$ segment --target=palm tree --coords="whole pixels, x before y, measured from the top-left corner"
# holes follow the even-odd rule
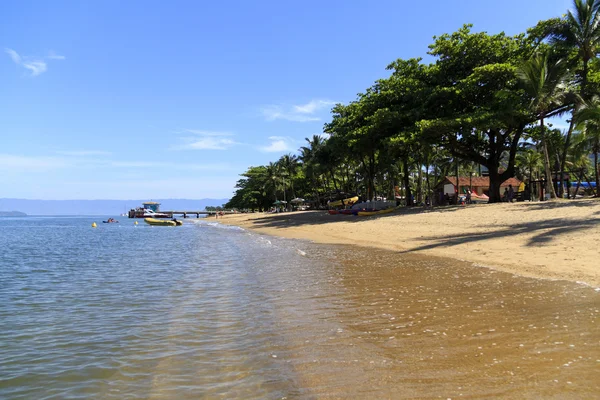
[[[325,139],[318,135],[313,135],[312,139],[306,138],[307,146],[300,147],[300,158],[305,174],[305,176],[310,177],[312,186],[314,192],[317,205],[320,204],[319,186],[320,186],[319,172],[320,168],[317,158],[317,154],[324,145]]]
[[[529,183],[529,194],[531,197],[532,184],[534,172],[537,172],[543,165],[542,158],[540,153],[534,150],[529,148],[519,153],[516,158],[516,163],[519,168],[523,171],[524,175],[528,175]]]
[[[552,44],[568,49],[577,49],[579,59],[582,63],[581,82],[581,86],[582,97],[588,98],[587,88],[589,68],[589,61],[596,57],[600,46],[600,0],[573,0],[574,11],[569,10],[566,15],[564,23],[551,32],[550,39]]]
[[[576,50],[578,55],[578,59],[582,64],[582,69],[580,73],[581,85],[580,90],[581,96],[585,99],[589,99],[588,87],[589,63],[595,57],[600,47],[600,0],[573,0],[573,11],[569,10],[563,20],[549,32],[550,41],[554,46],[564,49],[568,54],[572,50]],[[574,118],[572,118],[567,133],[560,160],[561,176],[564,171],[568,152],[571,145],[571,138],[574,127]],[[575,113],[576,109],[572,111]]]
[[[594,154],[594,166],[596,185],[596,197],[600,196],[600,175],[598,167],[598,156],[600,152],[600,98],[595,96],[589,101],[584,103],[579,111],[575,115],[578,122],[578,127],[581,132],[579,141],[585,149]]]
[[[270,162],[266,167],[265,176],[266,180],[265,185],[265,190],[272,189],[275,200],[277,202],[277,194],[278,182],[280,178],[279,173],[279,169],[276,163]]]
[[[517,74],[522,83],[525,90],[531,98],[530,109],[537,117],[540,121],[541,140],[546,179],[546,192],[550,194],[551,198],[557,198],[552,181],[551,170],[544,124],[544,119],[559,114],[569,109],[564,105],[570,103],[568,98],[571,93],[566,83],[567,72],[565,62],[561,59],[554,61],[549,60],[549,52],[545,52],[539,52],[535,54],[518,68]]]
[[[299,167],[298,157],[290,153],[281,157],[279,161],[283,175],[288,176],[289,180],[291,191],[292,198],[295,198],[294,179],[297,173],[298,165]]]

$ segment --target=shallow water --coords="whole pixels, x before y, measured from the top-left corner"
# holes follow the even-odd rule
[[[522,278],[445,259],[415,257],[378,250],[322,245],[263,236],[208,221],[176,227],[134,226],[131,220],[91,229],[92,218],[17,218],[0,220],[0,398],[327,398],[598,398],[600,391],[600,328],[600,293],[591,288],[567,282]]]

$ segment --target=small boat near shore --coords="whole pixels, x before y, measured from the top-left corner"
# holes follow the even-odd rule
[[[392,212],[396,209],[392,208],[388,208],[388,209],[379,210],[369,211],[362,211],[358,212],[358,215],[361,216],[370,216],[387,214]]]
[[[155,226],[179,226],[183,224],[183,222],[182,221],[174,220],[164,220],[152,218],[145,218],[144,220],[147,224]]]

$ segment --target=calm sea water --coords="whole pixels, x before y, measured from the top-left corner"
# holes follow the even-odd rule
[[[482,398],[598,398],[600,362],[599,292],[581,285],[521,278],[447,260],[412,257],[376,250],[326,246],[259,235],[206,220],[177,227],[134,226],[132,220],[89,227],[103,218],[29,218],[0,218],[0,398],[16,399],[109,398],[270,398]]]

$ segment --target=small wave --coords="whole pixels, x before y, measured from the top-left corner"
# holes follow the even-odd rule
[[[297,253],[302,256],[306,257],[307,253],[306,252],[299,249],[296,249]]]
[[[238,226],[229,225],[225,225],[217,222],[210,222],[199,220],[195,220],[191,222],[193,223],[202,226],[210,226],[208,227],[235,231],[244,231],[246,230]]]

